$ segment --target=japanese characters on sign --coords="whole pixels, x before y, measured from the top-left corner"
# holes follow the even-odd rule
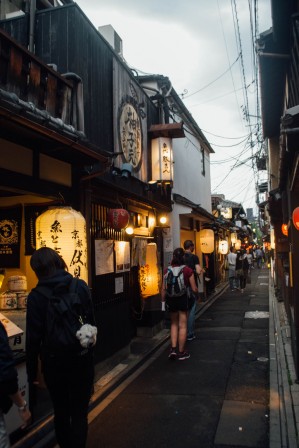
[[[76,211],[69,207],[61,207],[50,209],[38,217],[36,221],[36,242],[37,248],[44,247],[50,247],[59,253],[67,264],[70,273],[76,277],[81,278],[87,282],[88,278],[87,271],[87,249],[86,226],[85,220],[81,213]]]

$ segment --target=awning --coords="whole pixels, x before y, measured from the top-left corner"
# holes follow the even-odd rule
[[[190,212],[185,214],[187,216],[192,217],[199,220],[199,221],[215,223],[215,217],[210,213],[199,205],[194,203],[186,198],[180,195],[175,193],[174,195],[173,193],[173,199],[175,203],[179,204],[184,205],[191,208]]]
[[[85,135],[67,127],[58,120],[52,119],[48,120],[30,111],[29,103],[27,108],[21,108],[16,98],[10,96],[1,90],[0,99],[0,138],[7,140],[28,148],[36,149],[40,152],[63,161],[74,164],[81,165],[100,163],[106,164],[109,160],[109,153],[105,152],[93,147],[86,139]]]
[[[164,137],[167,138],[181,138],[185,137],[184,131],[183,128],[183,122],[179,123],[160,124],[152,125],[151,126],[148,132],[152,138]]]

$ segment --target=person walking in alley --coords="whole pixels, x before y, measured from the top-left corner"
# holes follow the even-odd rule
[[[55,432],[58,444],[62,448],[85,448],[88,429],[88,407],[93,388],[94,376],[93,348],[84,348],[79,344],[78,350],[64,350],[54,349],[50,342],[52,335],[47,329],[48,325],[48,309],[53,297],[48,297],[45,291],[60,291],[63,287],[67,294],[73,283],[73,276],[67,272],[67,267],[64,261],[56,251],[47,247],[42,247],[34,252],[30,260],[30,264],[38,279],[38,284],[29,294],[27,304],[26,353],[26,362],[28,381],[32,391],[38,384],[38,360],[40,356],[42,372],[53,404]],[[82,279],[77,279],[75,291],[72,291],[72,296],[76,295],[80,300],[80,308],[87,321],[94,325],[94,317],[90,291],[87,284]],[[70,300],[70,292],[66,297]]]
[[[190,301],[190,288],[195,295],[198,291],[195,281],[193,270],[184,264],[184,250],[181,248],[176,248],[173,253],[173,257],[171,262],[171,266],[167,268],[164,278],[161,294],[162,302],[166,302],[167,308],[170,314],[171,324],[170,334],[171,338],[171,350],[169,355],[169,359],[187,360],[191,355],[185,350],[185,346],[187,337],[187,321],[190,305],[193,305],[193,299]],[[169,279],[171,278],[173,284],[178,286],[180,290],[172,294],[169,290]]]
[[[244,249],[241,249],[241,250],[237,252],[236,265],[236,274],[239,279],[240,285],[241,293],[243,293],[246,286],[246,281],[248,274],[249,265],[248,261],[247,256]]]
[[[193,253],[195,246],[192,240],[186,240],[184,243],[184,248],[185,252],[184,257],[184,262],[187,266],[191,268],[194,274],[195,282],[198,289],[200,281],[199,275],[203,272],[203,269],[201,268],[198,256]],[[188,314],[187,329],[187,340],[192,341],[195,337],[195,324],[196,306],[199,299],[199,296],[192,293],[194,298],[194,302],[190,309]]]
[[[18,385],[18,374],[15,365],[15,361],[8,341],[8,337],[4,325],[0,321],[0,448],[9,448],[10,446],[9,437],[7,433],[5,420],[4,419],[4,414],[8,412],[13,402],[17,406],[20,417],[23,421],[22,429],[26,428],[31,422],[31,414],[26,402],[20,392]]]
[[[262,266],[263,258],[264,255],[262,249],[260,247],[256,247],[258,248],[255,251],[255,255],[257,263],[257,267],[259,270]]]
[[[228,269],[228,273],[229,283],[231,291],[233,291],[237,288],[236,281],[236,261],[237,255],[233,246],[232,247],[231,245],[229,254],[227,255]]]

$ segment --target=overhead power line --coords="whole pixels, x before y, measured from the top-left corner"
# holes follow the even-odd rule
[[[211,85],[215,82],[217,81],[229,71],[230,71],[234,64],[239,60],[240,56],[240,53],[237,58],[226,71],[219,76],[208,84],[203,87],[200,89],[188,95],[185,95],[183,92],[181,95],[183,100],[184,99],[188,98],[200,92],[205,89]]]

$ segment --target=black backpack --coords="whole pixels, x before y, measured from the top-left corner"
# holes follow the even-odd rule
[[[81,300],[77,292],[77,287],[78,279],[74,277],[69,286],[62,283],[57,285],[54,289],[38,285],[35,289],[48,298],[48,304],[47,308],[42,352],[44,355],[57,356],[65,356],[81,354],[89,349],[83,349],[79,341],[76,336],[76,332],[80,329],[83,324],[87,323],[87,314],[84,310]]]
[[[187,288],[184,281],[183,269],[185,266],[185,265],[181,266],[176,275],[175,274],[172,267],[168,267],[168,270],[165,276],[165,285],[166,293],[167,297],[179,297],[185,294],[187,294]]]

